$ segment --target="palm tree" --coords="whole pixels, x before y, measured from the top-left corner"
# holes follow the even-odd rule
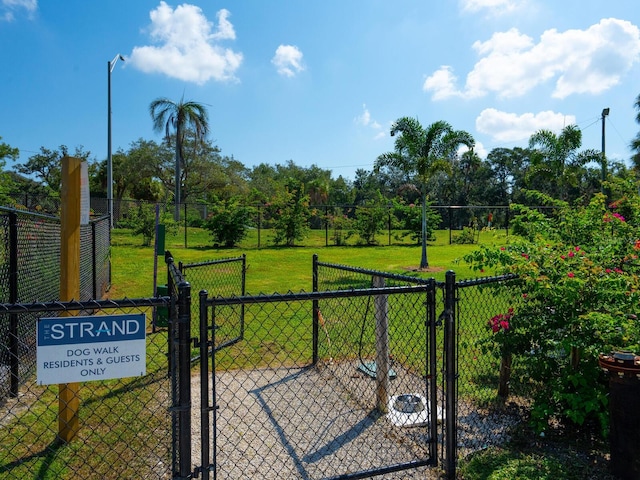
[[[176,141],[175,158],[175,202],[174,219],[179,222],[180,216],[180,192],[181,176],[180,169],[183,162],[183,146],[186,131],[190,129],[194,132],[197,140],[203,139],[209,131],[208,113],[205,107],[199,103],[182,99],[177,103],[165,98],[159,98],[151,102],[149,109],[153,122],[154,131],[160,132],[164,130],[166,142],[170,142],[171,134],[175,130]]]
[[[398,168],[408,174],[415,176],[420,188],[422,204],[422,232],[421,239],[422,253],[420,265],[421,269],[428,268],[427,250],[426,246],[427,234],[426,213],[427,191],[427,182],[430,176],[439,171],[450,171],[450,158],[456,154],[458,148],[462,145],[472,148],[475,143],[473,138],[467,131],[455,131],[450,124],[445,121],[434,122],[425,129],[418,120],[410,117],[402,117],[392,124],[390,132],[391,136],[398,135],[395,141],[395,151],[380,155],[376,160],[374,167],[374,171],[378,172],[382,166]]]
[[[532,151],[530,177],[540,177],[541,182],[536,184],[539,189],[544,190],[551,195],[565,201],[569,200],[569,186],[580,187],[579,182],[583,168],[588,162],[601,160],[601,153],[593,149],[578,151],[581,146],[582,138],[582,131],[575,125],[567,125],[558,135],[551,131],[542,129],[536,132],[529,138],[529,147]]]

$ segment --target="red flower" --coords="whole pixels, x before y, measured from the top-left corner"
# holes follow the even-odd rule
[[[570,278],[574,278],[575,276],[576,275],[572,272],[570,272],[566,275]]]

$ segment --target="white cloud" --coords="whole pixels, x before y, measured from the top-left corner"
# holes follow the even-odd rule
[[[443,100],[455,96],[460,96],[460,93],[457,91],[455,86],[458,78],[452,73],[452,67],[444,65],[432,75],[425,80],[423,87],[423,91],[432,91],[434,92],[432,96],[433,100]]]
[[[540,112],[536,114],[530,113],[518,114],[500,111],[493,108],[487,108],[480,113],[476,120],[476,128],[479,132],[490,135],[493,140],[500,142],[508,142],[524,140],[528,140],[531,135],[537,131],[543,129],[554,131],[559,131],[567,125],[571,124],[575,124],[576,120],[575,116],[549,111]]]
[[[8,21],[9,22],[14,21],[16,12],[21,11],[25,11],[31,18],[38,8],[37,0],[2,0],[0,3],[0,20]]]
[[[183,4],[173,9],[162,0],[159,6],[150,12],[151,24],[149,30],[151,39],[159,45],[134,47],[128,62],[146,73],[161,73],[174,78],[199,84],[203,84],[212,79],[219,81],[236,80],[235,73],[242,63],[243,55],[230,49],[221,47],[217,42],[223,40],[235,40],[235,32],[232,24],[228,21],[229,11],[222,9],[217,14],[218,24],[217,29],[204,15],[198,6]]]
[[[475,144],[474,151],[478,154],[480,158],[486,159],[488,152],[484,146],[481,142],[476,141]]]
[[[610,18],[604,19],[584,30],[569,30],[562,32],[553,29],[543,32],[538,43],[534,43],[533,39],[514,28],[506,32],[497,32],[487,41],[474,43],[473,48],[481,57],[467,76],[464,88],[460,90],[456,85],[456,78],[450,66],[443,66],[425,80],[422,90],[432,92],[432,99],[439,100],[455,97],[468,99],[486,96],[490,93],[495,93],[500,97],[509,98],[522,96],[538,85],[555,79],[555,88],[551,96],[562,99],[573,94],[598,94],[616,85],[635,63],[640,62],[640,29],[628,21]]]
[[[276,67],[279,74],[289,77],[292,77],[306,69],[303,63],[303,55],[297,46],[287,45],[280,45],[276,50],[275,54],[271,61]]]
[[[376,120],[372,119],[370,112],[365,103],[362,106],[363,109],[362,114],[354,118],[354,123],[371,129],[375,131],[374,139],[379,139],[385,137],[385,133],[382,129],[382,127]]]
[[[474,13],[481,11],[488,11],[495,14],[500,14],[510,12],[516,9],[523,2],[518,0],[461,0],[460,3],[462,10]]]

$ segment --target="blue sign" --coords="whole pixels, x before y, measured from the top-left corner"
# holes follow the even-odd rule
[[[37,375],[39,384],[68,383],[95,380],[102,380],[144,375],[146,371],[146,318],[144,314],[123,314],[123,315],[40,318],[37,327]]]
[[[109,342],[141,339],[145,339],[145,331],[144,314],[130,314],[128,315],[60,317],[54,318],[40,318],[38,325],[38,337],[37,346],[66,345],[88,343]]]

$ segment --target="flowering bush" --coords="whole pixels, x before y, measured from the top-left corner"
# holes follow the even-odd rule
[[[517,208],[522,236],[513,237],[507,246],[496,248],[482,247],[465,258],[476,269],[496,268],[501,273],[517,273],[521,300],[507,316],[491,318],[490,327],[495,333],[493,340],[494,348],[503,354],[507,352],[517,356],[524,374],[529,380],[533,391],[532,421],[541,430],[545,429],[551,417],[580,425],[591,419],[597,419],[605,431],[608,424],[607,384],[597,363],[598,355],[616,350],[639,350],[640,329],[637,317],[640,299],[640,289],[638,253],[640,249],[640,220],[637,215],[640,202],[637,195],[625,196],[625,204],[633,203],[636,207],[623,214],[610,209],[602,195],[596,195],[587,206],[573,209],[564,204],[559,204],[554,217],[543,217],[521,205]]]
[[[513,315],[514,308],[509,308],[508,313],[506,314],[498,314],[491,318],[488,324],[494,334],[498,334],[500,332],[507,332],[510,327],[510,321]]]

